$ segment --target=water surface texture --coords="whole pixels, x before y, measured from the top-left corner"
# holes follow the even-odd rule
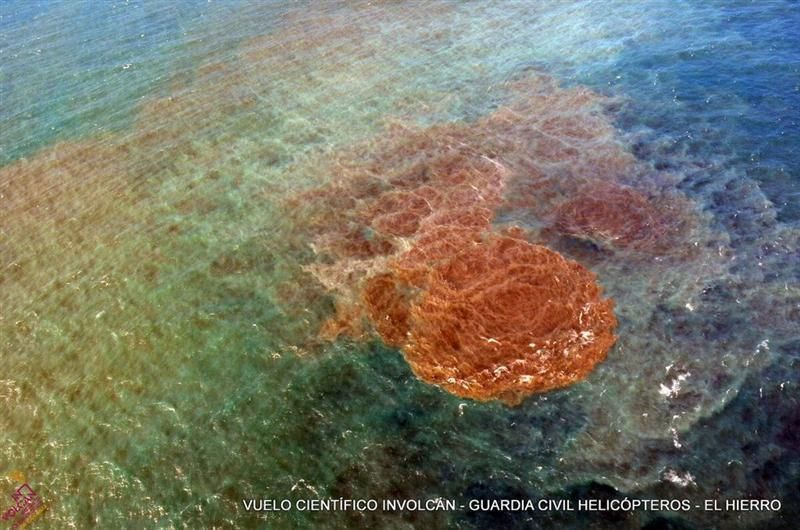
[[[5,0],[0,5],[0,464],[3,512],[22,478],[40,494],[48,509],[30,528],[795,528],[800,512],[800,250],[800,7],[790,0],[741,1],[347,2],[148,1],[96,2]],[[362,291],[370,276],[397,274],[393,260],[423,240],[423,229],[443,216],[444,206],[465,214],[449,224],[479,226],[492,236],[546,246],[590,271],[614,307],[616,341],[602,361],[569,386],[516,399],[477,401],[422,372],[428,349],[405,345],[406,329],[373,318]],[[332,498],[394,499],[690,499],[781,499],[782,511],[579,512],[423,511],[247,513],[242,498]],[[532,306],[510,292],[474,306],[517,320],[513,305]],[[409,336],[435,336],[442,316],[434,300],[419,310],[433,327]],[[501,379],[504,364],[487,367]]]

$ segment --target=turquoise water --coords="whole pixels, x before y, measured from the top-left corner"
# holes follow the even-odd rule
[[[0,378],[0,458],[4,476],[18,472],[40,493],[49,510],[31,528],[792,528],[798,513],[800,403],[797,397],[799,348],[800,96],[800,9],[792,2],[417,2],[413,4],[201,2],[11,2],[0,4],[0,339],[4,371]],[[665,197],[679,197],[693,226],[687,238],[656,257],[546,234],[547,216],[535,207],[510,206],[497,213],[496,224],[518,224],[540,241],[590,268],[616,304],[618,341],[606,360],[581,384],[528,398],[517,407],[461,399],[416,379],[400,353],[377,339],[321,341],[317,331],[332,314],[336,297],[306,271],[320,262],[303,227],[317,213],[286,209],[298,194],[336,180],[340,159],[362,169],[391,137],[392,123],[423,128],[455,123],[471,128],[509,103],[508,82],[539,73],[552,76],[565,91],[579,86],[611,99],[602,109],[616,150],[634,156],[637,170],[613,176],[621,183]],[[505,512],[244,512],[242,498],[542,498],[779,498],[782,512],[509,513]],[[554,173],[565,195],[589,167],[570,160]],[[17,478],[0,480],[7,506]],[[571,110],[534,107],[533,114]]]

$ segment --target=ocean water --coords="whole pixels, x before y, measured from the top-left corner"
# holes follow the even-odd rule
[[[22,476],[49,508],[30,528],[794,528],[800,509],[800,376],[800,174],[800,8],[792,1],[325,2],[167,1],[104,3],[8,0],[0,3],[0,399],[0,497],[6,510]],[[497,210],[495,226],[522,226],[530,241],[545,244],[589,268],[616,305],[617,343],[587,379],[566,388],[529,397],[517,406],[463,399],[417,378],[399,351],[373,336],[323,339],[319,333],[354,280],[345,274],[327,286],[310,272],[333,263],[316,251],[309,224],[344,222],[348,209],[326,203],[292,207],[303,194],[341,182],[344,167],[358,176],[402,162],[380,156],[411,138],[409,129],[429,136],[456,129],[509,146],[508,167],[539,169],[551,183],[552,201],[572,199],[591,178],[629,187],[665,205],[688,229],[651,253],[553,233],[544,195],[526,195],[530,175],[517,169],[508,196],[526,199]],[[781,511],[502,512],[461,510],[434,512],[245,512],[242,498],[329,498],[399,499],[690,499],[781,499]],[[551,164],[535,143],[481,129],[509,107],[526,123],[544,116],[595,124],[604,137],[574,140],[575,153]],[[540,75],[552,81],[557,105],[535,95],[526,80]],[[598,170],[601,151],[622,165]]]

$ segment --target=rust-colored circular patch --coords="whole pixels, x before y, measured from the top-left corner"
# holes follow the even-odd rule
[[[518,239],[493,235],[481,243],[468,246],[431,269],[425,287],[411,306],[408,321],[402,324],[408,327],[407,341],[401,348],[414,373],[424,381],[438,385],[456,395],[479,400],[498,399],[513,405],[532,394],[566,386],[582,379],[602,360],[615,342],[614,329],[616,325],[612,300],[604,299],[593,274],[578,263],[566,259],[555,251]],[[382,335],[388,331],[383,325],[378,327]],[[397,334],[389,333],[391,339],[397,342]]]

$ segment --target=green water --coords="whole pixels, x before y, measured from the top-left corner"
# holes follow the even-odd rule
[[[6,169],[5,199],[18,200],[4,217],[1,332],[4,363],[2,453],[7,470],[21,470],[50,506],[39,527],[206,527],[256,523],[240,514],[240,498],[285,494],[299,480],[324,485],[374,440],[364,419],[377,412],[352,411],[338,424],[317,432],[328,392],[364,391],[368,384],[360,356],[379,356],[419,392],[432,393],[411,378],[396,352],[321,351],[305,352],[301,346],[315,335],[328,299],[298,307],[278,301],[282,284],[299,281],[296,260],[303,243],[287,239],[287,225],[276,205],[282,190],[302,187],[304,179],[326,178],[287,171],[293,160],[309,152],[319,152],[377,130],[383,116],[403,113],[433,119],[465,104],[433,85],[446,61],[414,65],[414,55],[428,53],[407,42],[418,29],[407,28],[404,35],[371,27],[364,60],[353,55],[354,47],[329,49],[298,44],[297,56],[250,61],[241,55],[275,43],[268,34],[263,43],[246,44],[222,57],[226,72],[192,73],[187,81],[157,87],[158,95],[144,97],[129,129],[102,136],[88,134],[76,140],[80,154],[60,143]],[[161,109],[148,114],[146,106],[158,98],[172,98]],[[68,151],[69,164],[47,162]],[[346,383],[325,388],[329,376]],[[379,410],[394,403],[390,391]],[[453,66],[451,75],[460,75],[463,67]],[[372,398],[384,393],[372,388]]]

